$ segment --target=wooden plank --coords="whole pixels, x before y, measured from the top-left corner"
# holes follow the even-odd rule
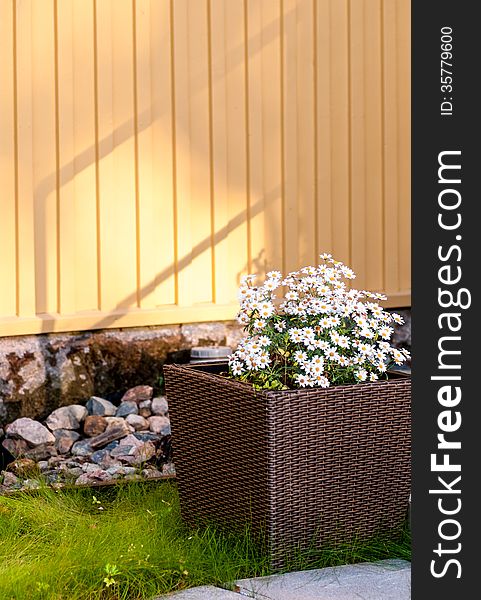
[[[115,278],[110,285],[115,285],[117,293],[117,306],[139,306],[140,301],[137,288],[138,251],[135,174],[134,102],[133,55],[133,17],[131,0],[117,0],[112,6],[113,96],[113,116],[115,203],[115,213],[110,214],[109,225],[115,233],[115,238],[110,237],[109,249],[114,268],[111,273]]]
[[[59,304],[58,309],[60,313],[74,313],[76,309],[75,294],[75,287],[76,279],[83,272],[84,268],[78,274],[75,263],[75,242],[76,238],[75,221],[75,189],[74,185],[75,169],[74,116],[73,51],[74,38],[73,33],[73,3],[56,3],[55,25],[56,29],[55,33],[57,41],[56,54],[56,109],[58,149],[58,235],[59,250],[58,254],[59,292]]]
[[[91,310],[98,308],[100,279],[98,264],[96,157],[96,138],[95,55],[94,4],[82,0],[72,0],[73,56],[73,156],[74,184],[74,236],[75,306],[77,311]],[[60,167],[63,169],[63,160]]]
[[[399,152],[398,139],[399,135],[398,120],[399,105],[398,100],[399,91],[398,86],[397,66],[398,56],[396,21],[396,0],[384,0],[383,9],[383,53],[384,129],[384,247],[383,251],[385,258],[384,283],[386,289],[393,290],[399,290],[399,233],[398,222],[399,200]]]
[[[17,135],[17,218],[18,254],[17,258],[18,314],[22,317],[30,317],[36,313],[36,290],[34,232],[33,155],[33,100],[32,77],[32,7],[31,2],[16,2],[16,69]]]
[[[150,43],[150,60],[144,54],[147,50],[142,42],[143,52],[137,51],[139,174],[139,183],[141,263],[141,298],[153,288],[153,301],[155,306],[176,303],[174,265],[175,260],[174,221],[172,91],[171,54],[171,14],[169,1],[143,0],[137,13],[138,43],[145,37]],[[149,254],[153,259],[148,262]]]
[[[350,246],[350,230],[351,226],[350,203],[350,101],[349,96],[350,92],[349,13],[348,5],[350,0],[329,0],[330,56],[331,58],[329,76],[330,125],[332,134],[330,145],[331,165],[330,177],[331,181],[331,229],[332,241],[330,249],[336,259],[351,264]],[[322,210],[319,210],[320,218],[322,220]]]
[[[283,125],[283,170],[284,192],[284,209],[283,213],[285,238],[284,258],[285,270],[290,271],[300,268],[299,243],[300,232],[299,223],[300,200],[299,193],[298,122],[299,124],[297,57],[298,53],[296,0],[286,0],[281,5],[283,9],[282,20],[282,85],[283,107],[282,119]]]
[[[135,112],[136,160],[137,194],[139,226],[139,277],[138,284],[140,288],[139,295],[140,307],[151,308],[156,305],[156,290],[157,260],[159,252],[158,244],[160,230],[160,226],[153,189],[153,178],[154,174],[153,161],[152,110],[153,106],[152,91],[151,46],[151,4],[149,0],[139,0],[134,4],[135,16],[134,28],[135,60],[134,70],[135,76]]]
[[[212,149],[212,163],[211,167],[212,181],[212,194],[214,213],[214,240],[215,300],[221,303],[228,302],[231,296],[231,287],[225,274],[229,272],[230,265],[229,248],[229,211],[228,196],[229,192],[228,173],[227,112],[226,66],[225,16],[226,6],[222,0],[213,0],[210,5],[210,114]]]
[[[266,270],[285,269],[284,260],[285,239],[283,206],[284,202],[283,196],[284,192],[282,114],[283,101],[282,80],[281,6],[278,0],[266,0],[261,3],[262,13],[262,28],[261,37],[262,51],[261,55],[262,69],[262,90],[263,150],[265,226]]]
[[[365,281],[367,289],[382,289],[384,285],[383,277],[384,273],[383,196],[383,111],[381,18],[382,14],[381,0],[372,0],[365,4],[364,18],[365,40],[365,146],[366,168],[365,193],[365,241],[366,263]]]
[[[112,1],[108,0],[97,3],[97,43],[98,135],[100,226],[101,266],[101,286],[102,308],[111,310],[116,307],[138,306],[137,281],[137,256],[134,127],[134,109],[132,45],[133,35],[131,3],[125,0]]]
[[[248,173],[247,168],[246,125],[245,52],[245,37],[243,0],[232,0],[227,6],[225,17],[226,95],[227,174],[228,178],[228,193],[227,197],[229,220],[228,245],[229,261],[228,281],[230,302],[235,300],[241,276],[249,271],[249,242],[247,181]]]
[[[189,300],[192,304],[211,301],[213,296],[212,281],[212,244],[211,199],[210,166],[211,155],[209,135],[209,73],[208,50],[208,25],[207,2],[203,0],[188,5],[188,23],[189,99],[189,127],[191,143],[190,196],[192,260],[191,266],[195,284],[191,287]]]
[[[396,4],[397,14],[397,27],[398,59],[396,71],[398,79],[399,101],[399,110],[398,114],[399,124],[399,194],[400,204],[398,216],[399,230],[399,283],[400,289],[411,289],[411,215],[410,211],[411,201],[411,117],[410,110],[411,84],[410,80],[411,48],[410,28],[411,16],[411,3],[405,0]]]
[[[297,195],[299,203],[298,214],[298,234],[299,262],[298,267],[306,265],[317,264],[317,239],[316,224],[317,220],[315,163],[316,159],[316,131],[317,127],[315,105],[315,47],[314,30],[315,4],[313,0],[297,0],[295,9],[296,21],[297,55],[297,105],[298,109],[297,154],[298,189]]]
[[[33,182],[35,233],[35,283],[37,296],[36,309],[38,313],[58,313],[58,212],[56,116],[54,4],[53,0],[45,2],[32,2],[32,69],[31,73],[33,90]]]
[[[358,276],[356,284],[361,287],[366,287],[367,262],[366,249],[366,214],[367,210],[366,197],[366,114],[367,110],[366,101],[366,31],[364,26],[365,12],[365,0],[350,3],[350,92],[351,162],[351,188],[350,211],[351,225],[350,229],[351,249],[351,265]]]
[[[97,329],[105,329],[123,327],[143,327],[159,325],[169,325],[179,323],[192,323],[196,322],[233,320],[238,309],[238,302],[225,305],[207,303],[189,307],[170,306],[153,309],[120,308],[104,313],[96,311],[92,312],[88,311],[74,315],[62,315],[54,317],[50,315],[45,315],[28,318],[10,318],[0,319],[0,336],[32,334],[51,332],[62,332]]]
[[[264,216],[265,209],[264,196],[264,182],[263,129],[262,60],[263,45],[262,40],[262,4],[253,0],[249,0],[246,4],[245,38],[247,62],[247,89],[248,127],[247,138],[248,144],[249,192],[250,242],[250,271],[257,274],[261,277],[265,276],[266,266],[265,231],[266,224]]]
[[[189,71],[190,67],[188,41],[189,37],[188,16],[188,0],[177,0],[171,3],[173,26],[172,34],[173,40],[174,87],[175,173],[175,199],[174,203],[175,225],[177,296],[177,304],[182,305],[191,304],[191,289],[194,285],[191,266],[192,260],[191,224],[191,139],[189,126],[190,116],[190,82]]]
[[[332,149],[334,133],[332,127],[331,97],[332,87],[331,63],[333,59],[331,53],[332,37],[331,14],[331,0],[317,0],[316,5],[315,23],[316,31],[316,59],[315,63],[316,101],[316,198],[316,237],[318,244],[317,252],[333,252],[332,214],[333,210],[332,169]],[[336,78],[342,77],[342,73],[336,73]]]
[[[4,0],[0,0],[0,75],[2,79],[2,84],[0,88],[0,180],[2,188],[0,200],[0,284],[2,291],[0,295],[0,316],[16,316],[17,304],[16,253],[16,185],[15,178],[16,168],[15,127],[14,50],[14,21],[13,4]]]

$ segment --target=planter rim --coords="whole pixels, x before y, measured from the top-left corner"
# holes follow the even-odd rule
[[[267,397],[273,397],[303,394],[307,396],[321,393],[332,393],[336,390],[342,391],[346,389],[356,387],[361,393],[368,389],[387,384],[398,384],[401,382],[411,382],[411,374],[406,374],[399,372],[387,379],[383,379],[372,382],[366,382],[336,385],[325,388],[298,388],[282,390],[256,389],[252,384],[241,382],[235,379],[212,373],[201,370],[197,365],[173,364],[163,366],[168,369],[172,368],[179,369],[216,382],[221,382],[233,386],[237,386],[244,391],[249,391],[256,395]]]

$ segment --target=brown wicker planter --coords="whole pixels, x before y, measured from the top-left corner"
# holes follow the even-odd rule
[[[185,366],[165,365],[165,376],[173,434],[174,454],[183,518],[190,522],[207,521],[230,527],[249,522],[254,530],[265,534],[274,567],[282,566],[284,555],[295,547],[302,550],[374,535],[399,528],[406,518],[410,488],[410,378],[402,378],[381,382],[316,389],[275,392],[257,392],[247,385]]]

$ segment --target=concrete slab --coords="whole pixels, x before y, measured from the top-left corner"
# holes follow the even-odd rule
[[[182,591],[160,596],[155,600],[240,600],[240,594],[236,593],[212,586],[202,586]]]
[[[375,563],[366,563],[283,574],[259,578],[247,579],[236,581],[237,589],[241,595],[258,600],[409,600],[411,596],[410,591],[410,578],[411,572],[410,563],[402,560],[388,560]]]

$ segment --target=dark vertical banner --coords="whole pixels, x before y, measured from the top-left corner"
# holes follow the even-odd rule
[[[413,539],[412,596],[414,600],[481,597],[479,590],[481,526],[479,484],[481,480],[481,378],[479,297],[481,242],[481,198],[479,181],[481,176],[481,143],[479,83],[479,68],[481,32],[475,2],[419,1],[412,2],[412,195],[413,229],[413,466],[412,521]]]

